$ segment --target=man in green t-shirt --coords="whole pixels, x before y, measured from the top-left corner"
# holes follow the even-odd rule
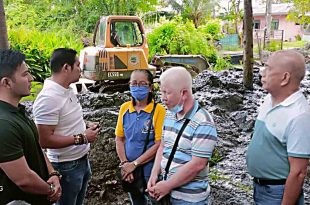
[[[3,205],[15,200],[21,200],[29,203],[33,205],[41,205],[50,204],[58,200],[61,195],[61,188],[59,182],[60,175],[55,171],[45,156],[40,146],[38,139],[38,133],[35,124],[27,115],[23,106],[19,104],[21,98],[30,94],[31,82],[33,78],[29,72],[25,62],[25,55],[20,52],[7,49],[0,49],[0,142],[0,205]]]

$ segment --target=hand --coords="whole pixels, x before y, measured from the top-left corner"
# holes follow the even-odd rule
[[[130,183],[132,183],[134,181],[134,177],[132,173],[129,173],[124,180]]]
[[[89,128],[93,129],[93,130],[100,127],[100,123],[98,122],[92,122],[88,121],[87,124],[87,126],[85,127]]]
[[[133,163],[134,162],[128,162],[122,165],[122,170],[126,173],[128,174],[133,172],[134,171],[136,167]]]
[[[86,128],[85,134],[87,138],[88,142],[92,143],[93,142],[98,138],[98,135],[100,128],[95,128],[93,127],[97,125],[95,125],[91,127],[87,129]]]
[[[154,195],[153,199],[154,198],[158,201],[166,195],[170,193],[172,189],[172,187],[170,187],[168,182],[166,181],[161,181],[157,183],[153,188]]]
[[[147,189],[144,191],[148,192],[151,197],[155,198],[154,185],[155,187],[158,177],[157,175],[151,175],[147,184]]]
[[[62,192],[61,185],[60,187],[59,177],[57,176],[53,176],[49,178],[47,182],[48,184],[52,184],[54,185],[54,189],[55,191],[49,195],[48,196],[48,200],[52,202],[54,202],[58,201],[61,196]]]

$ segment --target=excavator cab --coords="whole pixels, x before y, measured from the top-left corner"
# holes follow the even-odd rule
[[[155,75],[156,71],[156,67],[148,64],[148,55],[149,51],[142,22],[140,18],[135,16],[107,16],[105,17],[101,17],[96,26],[93,39],[93,46],[87,47],[81,50],[80,57],[82,76],[88,79],[96,81],[115,81],[113,82],[119,81],[128,82],[132,71],[136,69],[148,69]]]

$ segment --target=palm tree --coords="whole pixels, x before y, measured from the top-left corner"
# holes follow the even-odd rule
[[[189,19],[193,20],[194,24],[196,28],[200,25],[202,20],[209,14],[213,11],[215,4],[216,6],[216,1],[214,0],[183,0],[181,1],[177,0],[170,0],[169,2],[172,6],[173,8],[179,12],[185,17]]]
[[[7,32],[6,21],[5,17],[4,4],[3,0],[0,0],[0,48],[9,48],[8,37]]]

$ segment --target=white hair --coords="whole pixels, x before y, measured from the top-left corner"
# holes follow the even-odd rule
[[[183,67],[173,67],[169,68],[161,74],[160,79],[160,83],[163,84],[163,83],[168,84],[174,89],[181,90],[181,89],[185,89],[189,90],[190,93],[192,93],[192,78],[189,72]]]

